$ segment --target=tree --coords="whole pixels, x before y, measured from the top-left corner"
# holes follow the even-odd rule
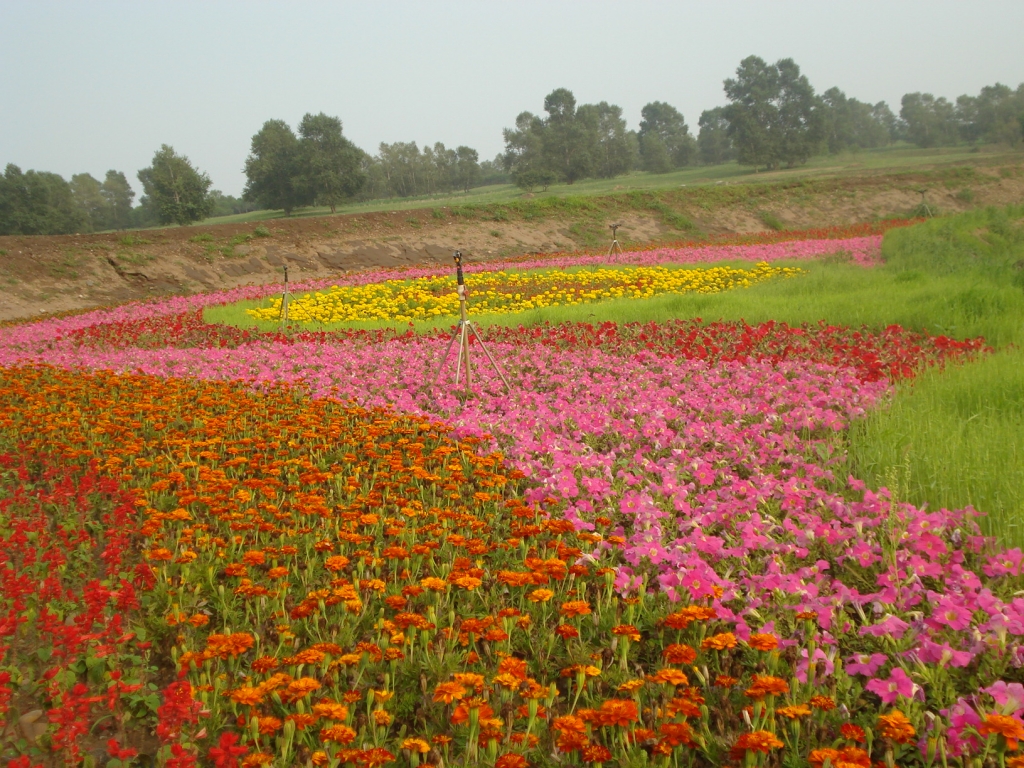
[[[290,216],[294,209],[313,202],[312,190],[303,182],[300,160],[299,140],[289,126],[282,120],[267,120],[257,134],[252,137],[250,153],[245,164],[246,184],[243,194],[243,198],[265,209],[282,209],[286,216]]]
[[[901,101],[900,116],[906,127],[906,133],[908,140],[921,147],[932,147],[952,144],[956,142],[958,130],[954,105],[944,98],[935,98],[932,94],[916,92],[904,95]]]
[[[109,170],[101,187],[101,192],[107,204],[108,221],[107,226],[116,229],[125,229],[131,225],[132,217],[132,206],[135,194],[123,172],[113,170]]]
[[[214,203],[209,195],[210,178],[193,167],[187,157],[177,155],[171,146],[164,144],[155,154],[151,166],[141,170],[137,174],[150,205],[154,208],[161,223],[174,223],[182,225],[202,220],[210,214]]]
[[[895,119],[885,102],[880,102],[873,106],[848,97],[838,87],[833,87],[822,94],[824,136],[829,152],[833,154],[846,151],[883,146],[890,143],[892,123]]]
[[[735,79],[727,79],[724,84],[726,94],[731,103],[723,111],[729,125],[728,133],[737,151],[737,158],[743,164],[777,169],[782,162],[790,166],[804,162],[816,151],[822,140],[824,129],[821,103],[806,78],[792,59],[783,59],[771,66],[755,55],[741,61]]]
[[[573,93],[564,87],[551,92],[545,99],[544,107],[548,115],[545,126],[543,141],[543,148],[546,170],[554,171],[559,178],[570,184],[591,174],[593,162],[592,152],[596,137],[594,130],[588,131],[585,119],[587,112],[579,115]]]
[[[466,192],[476,184],[480,176],[479,154],[476,150],[461,144],[455,151],[454,179],[457,186]]]
[[[86,217],[76,204],[70,185],[58,174],[30,170],[24,173],[15,164],[8,164],[0,181],[0,235],[45,235],[75,233],[83,230],[89,225]]]
[[[72,175],[70,185],[75,204],[85,217],[86,221],[86,228],[90,231],[96,231],[106,229],[111,218],[107,201],[102,194],[102,187],[99,181],[87,173]]]
[[[339,202],[356,194],[365,182],[361,167],[361,152],[342,135],[342,124],[339,118],[320,113],[316,115],[306,114],[299,125],[300,145],[304,180],[308,193],[312,194],[318,202],[329,205],[333,214]]]
[[[505,151],[502,156],[502,163],[505,169],[511,176],[514,182],[518,184],[517,177],[521,174],[545,170],[544,145],[545,123],[541,118],[525,110],[517,116],[514,129],[504,129]]]
[[[638,134],[642,169],[649,171],[659,173],[691,165],[696,155],[696,145],[682,114],[674,107],[664,102],[650,102],[642,108],[640,127]]]
[[[725,107],[718,107],[713,109],[703,111],[698,121],[699,131],[697,142],[699,159],[702,164],[709,165],[721,164],[735,159],[736,154],[728,133],[729,124],[724,114]]]
[[[973,143],[998,143],[1014,146],[1024,138],[1024,83],[1015,91],[997,82],[995,85],[983,87],[977,98],[965,95],[958,97],[956,105],[956,115],[962,139]]]
[[[630,171],[635,165],[636,144],[626,126],[621,107],[603,101],[595,105],[581,105],[577,111],[577,117],[584,127],[591,135],[586,142],[592,162],[592,173],[599,178],[610,178]]]

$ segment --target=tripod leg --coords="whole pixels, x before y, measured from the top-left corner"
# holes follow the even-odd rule
[[[466,386],[467,390],[471,390],[471,367],[470,358],[469,335],[469,331],[470,325],[468,321],[464,323],[463,332],[463,344],[465,351],[466,373]]]
[[[431,383],[431,387],[435,385],[451,352],[452,347],[459,335],[459,331],[457,329],[453,334],[446,349],[446,351]]]
[[[502,372],[494,360],[483,340],[476,328],[475,325],[470,325],[470,329],[478,341],[487,358],[495,371],[504,384],[507,392],[510,392],[510,385]]]
[[[459,380],[461,373],[465,349],[464,342],[464,336],[465,330],[461,323],[460,324],[457,359],[454,383],[458,386]]]

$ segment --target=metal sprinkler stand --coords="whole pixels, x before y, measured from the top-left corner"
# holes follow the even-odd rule
[[[282,298],[282,302],[279,329],[280,332],[288,320],[288,307],[290,297],[288,283],[288,265],[283,266],[284,272],[284,288]]]
[[[612,231],[613,239],[608,252],[609,257],[614,252],[623,252],[617,238],[617,229],[623,225],[620,223],[608,225]]]
[[[436,383],[448,359],[453,345],[458,342],[459,349],[457,357],[454,381],[458,384],[465,362],[465,386],[468,391],[471,387],[471,370],[469,337],[471,333],[476,339],[495,372],[502,381],[508,393],[511,389],[507,380],[497,365],[474,324],[467,316],[467,299],[463,272],[461,251],[455,251],[453,255],[457,274],[457,293],[460,305],[460,319],[447,347],[432,384]]]

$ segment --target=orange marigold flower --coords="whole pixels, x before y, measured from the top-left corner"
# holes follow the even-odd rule
[[[266,753],[257,752],[246,755],[241,762],[242,768],[259,768],[257,767],[271,764],[274,760],[274,756]]]
[[[1007,748],[1011,751],[1018,750],[1018,741],[1024,739],[1024,725],[1012,716],[996,714],[988,714],[978,728],[978,734],[984,737],[993,734],[997,734],[1003,736],[1007,743]]]
[[[521,680],[526,680],[528,669],[526,661],[512,656],[507,656],[499,663],[498,668],[499,673],[507,673],[512,675]]]
[[[272,579],[279,579],[287,576],[289,572],[288,568],[284,566],[277,566],[272,568],[267,572],[267,576]]]
[[[823,768],[824,762],[828,759],[833,767],[839,759],[839,750],[829,748],[813,749],[808,756],[808,761],[813,768]]]
[[[461,699],[466,695],[467,689],[457,682],[442,682],[437,685],[434,692],[433,701],[449,704],[456,700]]]
[[[585,733],[586,727],[585,722],[579,717],[572,715],[568,715],[555,718],[551,725],[551,728],[560,732],[568,732]]]
[[[729,688],[734,686],[740,681],[736,678],[725,675],[718,675],[713,684],[718,687]]]
[[[749,698],[759,700],[767,696],[773,696],[782,695],[789,692],[789,686],[787,682],[781,678],[770,676],[759,676],[755,675],[751,687],[745,691],[745,695]]]
[[[673,686],[684,685],[689,685],[688,677],[680,670],[672,668],[664,668],[647,678],[652,682],[668,684]]]
[[[309,713],[294,713],[286,716],[285,720],[293,722],[297,730],[303,730],[317,721],[317,716]]]
[[[431,742],[439,746],[445,746],[453,741],[453,737],[443,734],[439,734],[432,737]]]
[[[581,750],[581,756],[584,762],[597,763],[603,763],[612,760],[613,756],[612,752],[604,745],[596,744],[592,744],[585,747]]]
[[[763,633],[756,633],[751,635],[748,644],[751,648],[762,651],[769,651],[774,650],[778,647],[779,641],[775,635]]]
[[[367,768],[375,768],[395,760],[395,755],[383,747],[377,747],[363,751],[355,762]]]
[[[809,702],[810,705],[815,708],[824,711],[830,711],[836,709],[836,703],[831,697],[823,695],[816,695],[811,698]]]
[[[867,739],[864,731],[861,727],[851,723],[841,725],[840,732],[845,739],[861,743]]]
[[[253,636],[247,633],[234,633],[230,635],[212,634],[207,638],[207,646],[206,651],[223,659],[239,655],[250,649],[255,643]]]
[[[349,563],[349,558],[341,555],[327,557],[324,562],[324,566],[328,571],[336,573],[344,569]]]
[[[584,749],[589,743],[586,733],[568,732],[563,731],[559,736],[556,742],[556,746],[559,751],[565,753],[571,753],[571,752]]]
[[[233,701],[239,704],[251,706],[255,706],[259,704],[264,700],[265,696],[264,690],[260,687],[250,687],[244,686],[228,692],[228,698]]]
[[[778,715],[793,720],[803,717],[809,716],[811,714],[811,710],[807,705],[801,704],[797,704],[779,708],[775,711]]]
[[[622,625],[618,625],[612,628],[612,632],[614,635],[623,636],[635,642],[640,641],[641,635],[637,628],[634,625],[624,624]]]
[[[693,663],[697,657],[697,653],[691,646],[683,644],[671,644],[663,649],[662,655],[666,662],[674,664],[681,664],[688,665]]]
[[[537,603],[548,602],[555,594],[553,590],[540,588],[542,589],[536,589],[527,594],[527,599],[531,602]]]
[[[583,600],[576,600],[563,603],[560,609],[561,614],[568,618],[592,614],[592,610],[587,602]]]
[[[692,729],[687,723],[664,723],[660,726],[659,730],[662,735],[662,742],[670,746],[674,747],[682,745],[693,746]]]
[[[313,705],[312,710],[317,716],[332,720],[342,721],[347,719],[349,714],[348,708],[342,704],[327,700],[325,700]]]
[[[447,582],[437,577],[426,577],[420,580],[419,585],[425,589],[436,591],[444,591],[447,587]]]
[[[430,751],[430,746],[428,742],[419,738],[406,738],[402,743],[401,748],[410,752],[425,754]]]
[[[729,632],[714,635],[705,639],[701,645],[702,650],[717,650],[721,651],[733,648],[737,646],[737,640],[734,634]]]
[[[258,718],[258,730],[260,734],[268,735],[280,730],[283,724],[281,720],[276,717],[268,716]]]
[[[356,731],[347,726],[338,724],[321,730],[320,735],[320,740],[335,742],[344,745],[348,744],[355,740],[357,735]]]
[[[495,763],[495,768],[528,768],[530,764],[524,756],[514,753],[507,753],[500,756]]]
[[[634,722],[639,718],[639,714],[636,702],[632,700],[609,699],[602,702],[598,715],[601,724],[608,726],[626,726]]]
[[[579,632],[573,625],[561,624],[556,627],[555,634],[562,638],[567,640],[579,637]]]
[[[730,752],[730,757],[735,760],[743,759],[747,752],[759,752],[767,754],[772,750],[784,747],[784,743],[769,731],[760,730],[741,735]]]
[[[621,684],[616,688],[617,692],[622,693],[631,694],[643,687],[645,685],[645,681],[640,679],[632,679]]]
[[[904,714],[899,710],[893,710],[889,715],[879,715],[878,720],[882,736],[898,744],[910,744],[916,734],[916,731]]]
[[[392,721],[392,717],[388,711],[383,709],[378,709],[373,712],[374,724],[381,727],[386,727],[390,725]]]
[[[281,697],[284,702],[294,702],[306,696],[313,691],[319,689],[321,686],[320,682],[313,678],[305,677],[294,681],[289,684]]]

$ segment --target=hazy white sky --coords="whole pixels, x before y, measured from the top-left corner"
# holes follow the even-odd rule
[[[245,183],[243,168],[252,137],[269,118],[283,119],[294,127],[307,111],[340,116],[347,137],[372,154],[381,142],[468,144],[488,160],[503,149],[502,132],[523,109],[541,113],[544,96],[558,86],[572,89],[579,104],[604,100],[622,106],[630,128],[638,126],[642,105],[657,99],[678,107],[695,133],[700,111],[725,103],[721,85],[744,57],[755,53],[770,62],[792,56],[819,92],[834,85],[863,101],[887,100],[896,113],[903,93],[920,90],[952,99],[998,81],[1016,87],[1024,78],[1024,0],[855,0],[710,0],[706,2],[562,0],[290,2],[0,0],[0,162],[63,174],[89,172],[101,180],[107,169],[123,170],[139,193],[136,175],[163,142],[189,157],[225,193],[239,195]]]

